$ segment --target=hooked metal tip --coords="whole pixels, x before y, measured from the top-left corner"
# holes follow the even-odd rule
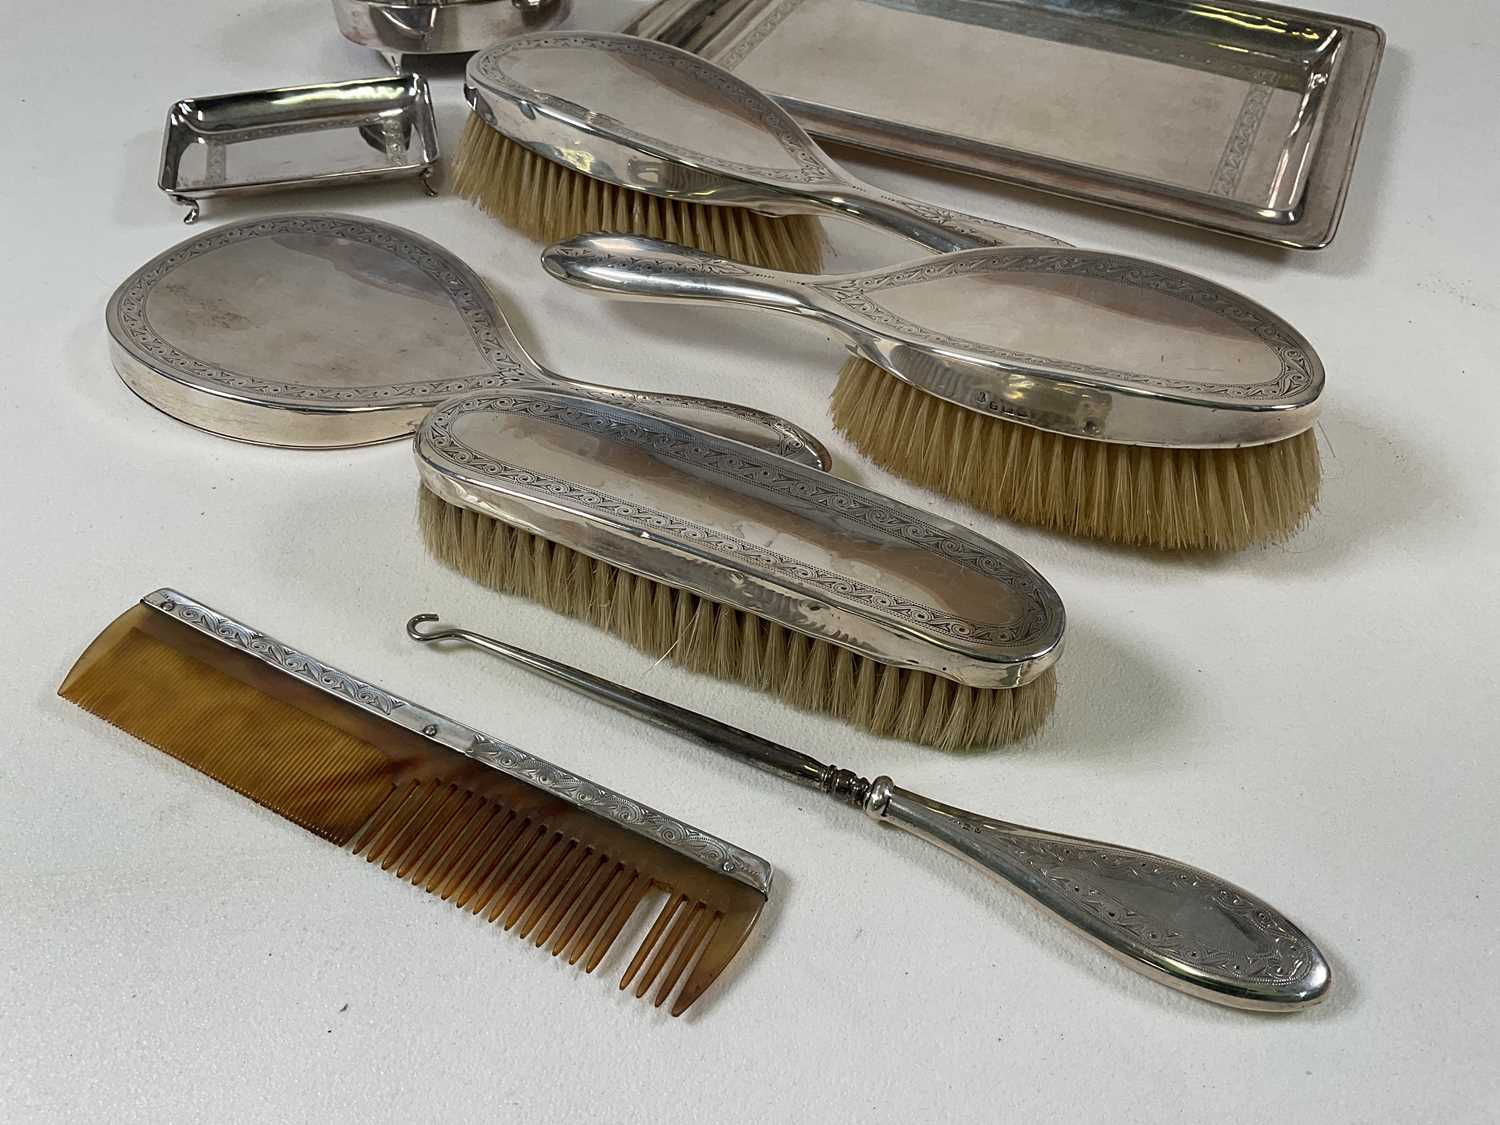
[[[425,623],[439,621],[439,615],[430,613],[421,613],[410,618],[406,624],[406,631],[409,637],[415,640],[425,642],[442,639],[453,635],[454,631],[443,626],[426,632],[418,627]]]

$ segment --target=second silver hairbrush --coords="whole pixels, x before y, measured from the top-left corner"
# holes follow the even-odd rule
[[[991,247],[943,255],[853,274],[795,275],[732,262],[662,240],[629,235],[591,234],[570,238],[543,251],[543,267],[556,279],[612,297],[745,305],[809,318],[845,338],[849,351],[908,384],[973,412],[1070,437],[1155,447],[1230,448],[1286,439],[1311,427],[1320,407],[1325,375],[1315,350],[1290,323],[1242,295],[1187,271],[1110,252],[1049,247]]]
[[[821,214],[862,221],[939,252],[991,245],[1066,245],[1054,237],[907,198],[861,181],[827,155],[776,101],[717,65],[675,47],[626,35],[569,31],[519,36],[475,54],[467,66],[465,92],[473,110],[490,128],[546,159],[605,183],[667,199],[742,207],[770,215]]]

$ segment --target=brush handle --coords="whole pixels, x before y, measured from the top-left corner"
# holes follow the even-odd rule
[[[845,311],[804,280],[808,276],[772,270],[713,256],[675,243],[634,235],[594,234],[574,237],[544,249],[540,259],[544,269],[553,277],[571,285],[612,297],[653,300],[661,299],[704,304],[730,303],[783,312],[812,319],[843,336],[858,354],[870,347],[871,335],[867,327],[845,315]],[[809,280],[828,281],[828,277],[814,274]]]
[[[1260,899],[1206,871],[1144,851],[1008,823],[949,806],[898,787],[885,775],[870,780],[711,718],[531,652],[467,630],[432,625],[437,616],[423,613],[406,623],[409,636],[423,642],[454,640],[482,649],[667,730],[862,809],[872,819],[894,825],[958,857],[1019,890],[1135,970],[1161,982],[1213,1002],[1246,1009],[1288,1011],[1314,1004],[1325,997],[1331,980],[1329,967],[1316,946],[1293,923]]]
[[[710,304],[728,302],[813,317],[824,321],[838,316],[799,275],[766,269],[714,256],[688,247],[658,239],[629,235],[595,234],[575,237],[546,248],[541,255],[542,266],[552,277],[577,287],[625,298],[664,299]]]
[[[832,471],[832,456],[825,445],[809,431],[785,418],[751,407],[725,401],[672,393],[640,391],[567,378],[539,368],[542,377],[566,390],[597,400],[609,401],[653,413],[684,425],[747,444],[823,471]]]
[[[1128,966],[1164,984],[1217,1003],[1250,1010],[1293,1011],[1325,999],[1331,982],[1330,967],[1313,942],[1285,917],[1261,899],[1202,869],[1138,849],[1007,823],[934,801],[879,777],[869,784],[862,806],[871,818],[895,825],[1015,887]]]
[[[1047,246],[1066,247],[1071,244],[1045,234],[997,222],[900,195],[850,177],[847,182],[833,188],[819,187],[808,188],[801,194],[835,214],[875,225],[939,253],[945,253],[989,246]]]

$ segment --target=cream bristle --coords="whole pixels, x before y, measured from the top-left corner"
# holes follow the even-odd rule
[[[822,640],[815,640],[759,617],[625,571],[466,508],[447,503],[425,488],[419,488],[419,525],[428,550],[438,561],[493,589],[532,598],[551,609],[608,629],[634,646],[688,668],[767,691],[800,708],[825,712],[875,734],[952,749],[980,748],[1015,741],[1036,731],[1053,709],[1056,674],[1050,669],[1028,684],[1014,689],[974,689],[926,672],[898,669]],[[528,565],[526,560],[543,559],[546,565]]]
[[[685,244],[716,255],[772,269],[814,274],[821,270],[824,240],[821,225],[813,215],[769,216],[741,207],[670,200],[603,182],[549,160],[508,139],[471,112],[454,166],[454,191],[513,228],[547,244],[581,233],[604,232],[631,233]]]
[[[1278,442],[1235,449],[1161,449],[1087,440],[1051,433],[974,412],[924,392],[856,356],[845,362],[831,403],[833,422],[870,460],[907,479],[1009,520],[1143,548],[1225,551],[1286,539],[1306,521],[1318,499],[1321,467],[1314,433],[1310,430]]]

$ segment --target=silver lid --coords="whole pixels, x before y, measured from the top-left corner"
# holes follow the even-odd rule
[[[517,35],[560,23],[571,12],[571,0],[333,0],[333,9],[340,32],[352,42],[394,57],[410,54],[436,54],[472,52]]]
[[[416,435],[415,451],[422,483],[437,496],[638,574],[736,608],[890,664],[918,669],[976,687],[1009,688],[1027,683],[1053,664],[1061,652],[1065,611],[1055,589],[1022,558],[965,528],[808,467],[641,412],[558,391],[526,389],[472,394],[443,403],[424,420]]]

